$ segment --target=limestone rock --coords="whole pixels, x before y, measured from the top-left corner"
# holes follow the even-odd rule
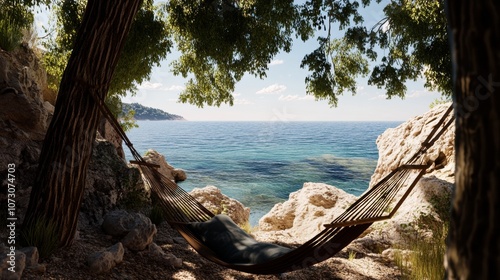
[[[119,242],[103,251],[94,253],[87,257],[87,264],[92,272],[98,274],[104,273],[112,270],[115,266],[123,261],[124,249],[123,245]]]
[[[402,164],[406,163],[409,158],[420,148],[421,144],[429,134],[442,115],[448,108],[451,104],[444,104],[435,107],[421,116],[417,116],[394,128],[387,129],[383,134],[378,137],[376,142],[379,152],[379,158],[376,169],[371,179],[370,185],[373,185],[390,172]],[[434,162],[434,165],[429,168],[427,176],[433,175],[441,179],[448,181],[453,182],[454,178],[455,157],[454,148],[454,123],[448,129],[433,146],[429,148],[426,158],[426,162]]]
[[[301,243],[309,239],[324,229],[323,225],[331,222],[337,216],[343,212],[356,198],[342,190],[322,183],[305,183],[302,189],[295,192],[291,193],[288,200],[282,203],[277,204],[265,215],[259,221],[259,231],[270,232],[277,231],[281,231],[281,234],[290,236],[297,242]],[[257,232],[256,236],[262,233]]]
[[[39,253],[37,247],[26,247],[19,250],[22,252],[26,255],[26,266],[29,267],[37,265],[39,260]]]
[[[177,169],[168,164],[164,156],[156,151],[151,149],[150,150],[149,149],[144,157],[143,157],[147,162],[155,164],[160,165],[159,172],[166,177],[173,181],[177,182],[186,180],[187,177],[185,172],[181,169]]]
[[[102,224],[104,215],[119,206],[121,202],[125,201],[130,193],[136,192],[144,192],[143,196],[147,198],[148,194],[142,189],[140,172],[135,168],[128,167],[126,163],[117,155],[115,147],[109,142],[102,140],[96,140],[86,179],[86,185],[84,193],[84,197],[81,208],[80,218],[79,222],[81,226],[96,226]]]
[[[162,248],[155,243],[151,243],[148,247],[148,253],[152,256],[157,258],[163,264],[167,266],[171,266],[177,268],[181,268],[182,266],[182,259],[178,258],[172,254],[168,253],[165,253]]]
[[[12,252],[8,250],[7,252],[2,252],[0,255],[0,271],[1,279],[10,280],[17,280],[21,279],[21,278],[26,266],[26,255],[22,251],[16,250]]]
[[[98,128],[98,135],[104,139],[105,140],[111,143],[115,147],[117,155],[124,160],[125,160],[125,155],[124,150],[122,144],[122,139],[107,119],[103,118],[100,122]]]
[[[105,233],[114,237],[123,237],[136,226],[136,222],[133,215],[124,210],[115,210],[108,213],[103,219],[102,228]]]
[[[430,217],[439,222],[443,215],[447,215],[439,212],[447,212],[450,204],[450,199],[454,184],[455,161],[454,142],[454,125],[452,124],[448,129],[428,150],[426,157],[426,162],[435,162],[421,179],[393,217],[389,220],[372,225],[372,231],[365,237],[380,243],[396,244],[403,242],[408,235],[417,232],[422,236],[433,234],[431,230],[422,228],[421,219]],[[451,104],[443,104],[436,107],[424,114],[413,118],[393,129],[389,129],[376,139],[379,152],[379,160],[370,184],[373,185],[398,166],[406,162],[420,147],[422,143],[447,109]]]
[[[422,177],[411,193],[391,219],[373,224],[370,231],[365,237],[379,243],[384,243],[392,245],[404,243],[410,237],[414,237],[417,232],[422,237],[428,236],[429,238],[433,233],[433,229],[423,227],[423,219],[427,219],[431,218],[439,224],[443,222],[442,220],[449,210],[451,195],[454,185],[451,183],[433,176],[434,177]]]
[[[156,226],[152,223],[150,219],[140,213],[129,213],[123,210],[119,210],[111,212],[105,216],[102,228],[106,234],[119,237],[124,237],[121,241],[126,248],[136,251],[140,251],[144,249],[153,242],[153,239],[157,232]]]
[[[6,179],[8,164],[15,164],[16,188],[16,211],[18,219],[22,222],[29,199],[30,188],[34,179],[41,147],[48,124],[50,112],[43,106],[42,92],[47,87],[45,73],[33,52],[23,47],[10,53],[0,49],[0,175]],[[0,207],[7,200],[3,191],[0,195]]]
[[[250,210],[248,207],[244,207],[240,202],[234,199],[230,198],[223,194],[222,194],[221,190],[214,186],[207,186],[204,188],[196,188],[191,191],[190,194],[192,196],[209,210],[217,215],[222,213],[228,215],[236,224],[243,225],[247,224],[249,219]]]

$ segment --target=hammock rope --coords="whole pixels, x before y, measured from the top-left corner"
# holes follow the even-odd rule
[[[340,215],[330,223],[325,225],[322,231],[300,246],[281,256],[262,263],[229,263],[223,260],[194,233],[189,225],[193,223],[205,222],[216,216],[174,182],[158,172],[157,165],[146,162],[137,151],[109,109],[102,100],[91,94],[102,114],[110,123],[129,148],[135,160],[130,162],[137,165],[141,171],[145,182],[159,199],[159,203],[163,207],[167,222],[201,255],[207,259],[225,267],[245,272],[257,274],[277,274],[305,268],[330,258],[359,236],[373,223],[391,218],[408,196],[418,181],[433,163],[424,162],[426,152],[453,123],[452,106],[446,111],[424,141],[419,149],[408,161],[391,172],[370,188]]]

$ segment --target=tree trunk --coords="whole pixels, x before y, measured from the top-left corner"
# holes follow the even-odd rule
[[[456,188],[452,208],[447,257],[447,278],[452,279],[500,279],[500,1],[496,0],[450,0],[447,4],[447,9],[453,58],[454,100],[456,119]]]
[[[118,58],[135,15],[143,0],[89,0],[75,43],[74,48],[62,78],[53,118],[49,127],[42,147],[36,179],[32,190],[29,204],[22,231],[27,233],[41,223],[46,226],[50,224],[55,226],[60,246],[71,245],[76,232],[79,211],[84,191],[87,169],[91,155],[100,113],[91,95],[105,99]]]

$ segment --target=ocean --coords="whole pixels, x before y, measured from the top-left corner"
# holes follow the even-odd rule
[[[187,191],[209,185],[213,185],[221,189],[222,193],[241,202],[251,209],[250,222],[252,226],[277,203],[287,200],[290,193],[299,190],[305,182],[320,182],[335,186],[355,195],[359,195],[366,190],[378,159],[378,152],[375,141],[386,129],[398,126],[402,122],[214,122],[175,121],[137,121],[139,128],[132,129],[127,134],[139,153],[144,154],[149,149],[153,149],[164,155],[171,166],[185,170],[187,175],[187,180],[178,184]],[[130,151],[126,150],[127,159],[131,159]]]

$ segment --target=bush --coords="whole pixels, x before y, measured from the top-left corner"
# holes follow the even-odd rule
[[[39,254],[40,258],[45,258],[49,256],[58,248],[59,242],[57,227],[54,222],[50,221],[46,219],[39,219],[36,223],[29,228],[23,229],[21,233],[21,237],[25,245],[37,247]]]
[[[33,15],[28,6],[23,5],[14,1],[6,1],[0,0],[0,6],[2,7],[0,10],[0,48],[9,51],[16,49],[21,44],[23,37],[23,30],[30,28],[32,26],[34,19]]]
[[[162,207],[156,203],[154,203],[150,211],[149,216],[149,217],[153,224],[158,225],[165,221],[165,216],[164,211]]]
[[[448,232],[450,213],[450,203],[451,197],[449,193],[443,193],[430,199],[431,205],[437,217],[430,215],[422,215],[416,223],[418,228],[424,231],[413,231],[413,236],[409,237],[402,248],[410,251],[406,258],[400,254],[396,256],[396,263],[401,269],[404,279],[426,279],[431,280],[443,279],[445,274],[444,259],[446,251],[446,239]],[[431,236],[427,235],[431,232]]]

